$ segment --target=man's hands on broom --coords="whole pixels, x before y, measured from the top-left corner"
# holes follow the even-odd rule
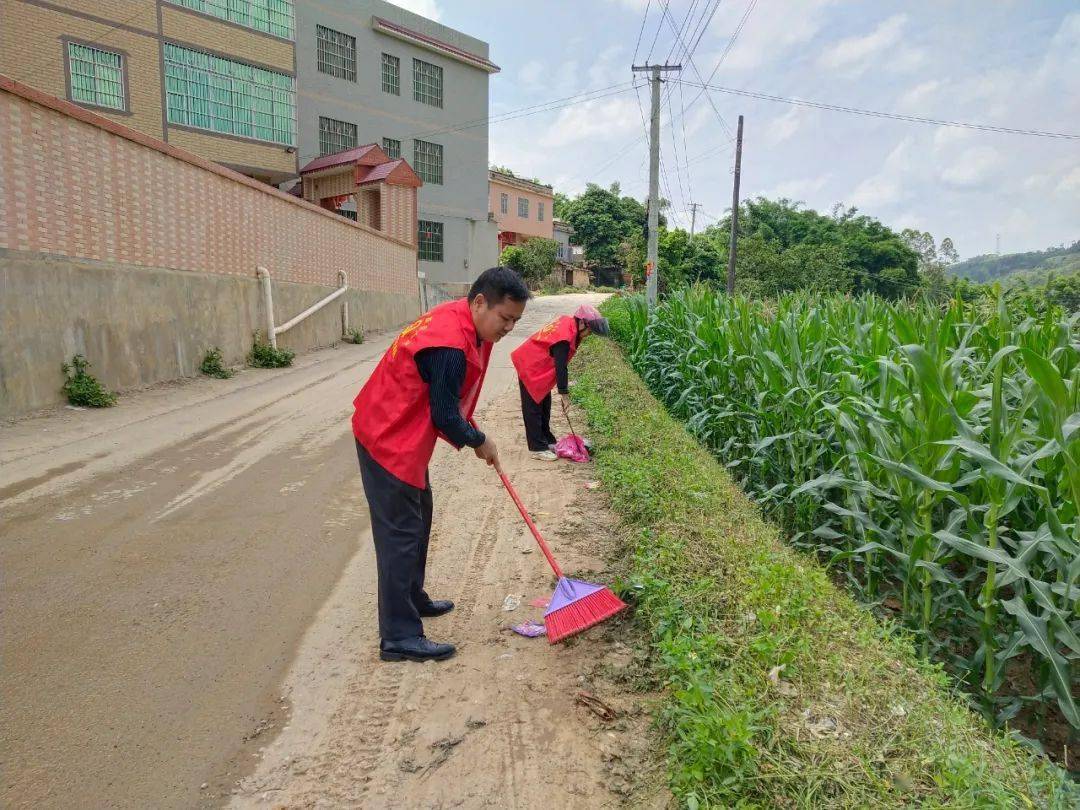
[[[501,472],[497,448],[493,440],[488,435],[482,445],[474,449],[475,455],[486,462],[489,466],[493,466],[497,471]]]
[[[569,394],[565,393],[559,393],[560,402],[562,410],[564,414],[568,414],[570,409],[571,400]]]

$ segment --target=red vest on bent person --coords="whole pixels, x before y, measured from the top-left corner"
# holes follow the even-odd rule
[[[427,348],[446,347],[463,350],[466,357],[466,374],[460,393],[461,411],[467,420],[473,414],[491,354],[492,343],[484,341],[477,347],[477,335],[467,299],[460,299],[437,306],[423,315],[399,334],[355,399],[352,423],[354,436],[377,463],[407,484],[421,489],[426,486],[426,470],[439,435],[431,419],[429,387],[421,378],[414,358],[417,353]]]
[[[554,360],[550,353],[550,348],[555,344],[562,341],[568,341],[570,346],[569,358],[573,357],[576,351],[577,324],[574,316],[561,316],[532,335],[511,353],[511,359],[520,379],[533,400],[539,404],[550,393],[556,383],[556,376]]]

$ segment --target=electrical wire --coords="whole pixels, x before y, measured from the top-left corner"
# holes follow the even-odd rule
[[[705,86],[709,89],[728,94],[800,106],[872,117],[941,126],[955,127],[975,130],[1061,139],[1080,140],[1080,134],[1028,129],[975,123],[888,112],[781,96],[742,89],[730,88],[718,85],[701,85],[683,80],[672,80],[683,82],[690,86],[700,87]]]
[[[633,64],[636,59],[640,46],[642,40],[642,36],[647,22],[652,0],[648,0],[642,21],[633,56],[632,55],[631,63]]]

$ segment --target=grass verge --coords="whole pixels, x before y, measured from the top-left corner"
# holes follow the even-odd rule
[[[636,616],[650,640],[652,660],[668,691],[659,719],[669,744],[669,782],[680,803],[692,809],[706,807],[1074,807],[1080,795],[1064,773],[1007,736],[990,730],[952,691],[940,668],[920,662],[899,630],[883,625],[832,584],[817,562],[783,545],[778,534],[725,471],[656,401],[610,341],[589,341],[577,356],[574,398],[587,411],[599,475],[627,529],[629,563],[623,587],[636,600]]]

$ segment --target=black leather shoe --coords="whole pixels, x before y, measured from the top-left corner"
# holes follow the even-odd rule
[[[449,600],[432,600],[425,606],[418,610],[420,616],[426,618],[436,617],[450,612],[455,606],[453,602]]]
[[[380,658],[384,661],[401,661],[405,660],[421,662],[431,660],[437,661],[447,659],[455,654],[456,648],[451,644],[434,642],[423,636],[392,641],[380,641]]]

